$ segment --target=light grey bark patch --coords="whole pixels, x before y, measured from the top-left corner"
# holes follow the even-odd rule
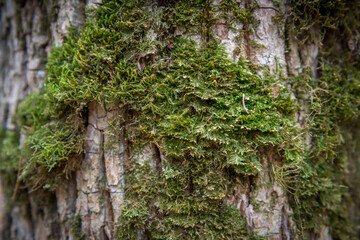
[[[259,8],[255,9],[254,14],[255,18],[259,21],[259,26],[254,30],[254,34],[251,33],[250,40],[255,42],[255,43],[263,46],[264,47],[256,48],[252,47],[250,59],[255,63],[259,64],[263,66],[268,66],[272,73],[273,72],[277,71],[279,67],[285,69],[286,65],[285,52],[285,38],[280,33],[278,29],[286,26],[279,26],[280,23],[276,23],[272,21],[273,17],[277,14],[276,8],[274,6],[272,1],[268,0],[259,0],[258,2]],[[280,8],[284,8],[283,3]]]
[[[85,148],[87,152],[77,175],[77,189],[81,192],[77,200],[76,210],[83,218],[82,229],[84,233],[97,239],[111,239],[113,236],[113,230],[114,224],[121,214],[122,205],[124,198],[124,185],[123,187],[125,153],[124,140],[113,141],[107,133],[108,125],[112,118],[121,112],[115,108],[111,108],[107,109],[105,105],[100,105],[96,103],[91,103],[88,107],[89,112],[88,117],[88,125],[86,131],[86,136]],[[111,143],[111,148],[105,147]]]

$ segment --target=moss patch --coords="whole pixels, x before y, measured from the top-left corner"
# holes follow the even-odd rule
[[[10,187],[5,189],[6,194],[10,197],[13,193],[15,186],[16,178],[16,174],[19,167],[19,133],[14,130],[8,130],[2,129],[0,132],[0,170],[2,178],[4,182],[4,185]]]
[[[349,161],[346,151],[346,146],[352,145],[351,141],[357,141],[349,137],[345,141],[349,126],[356,127],[359,119],[360,113],[359,85],[360,81],[358,67],[347,65],[346,67],[342,66],[329,65],[324,63],[321,67],[321,77],[317,79],[313,78],[310,73],[303,73],[296,78],[295,86],[298,90],[297,94],[303,98],[308,106],[309,112],[306,125],[306,134],[311,135],[311,141],[303,153],[298,151],[298,155],[305,156],[305,160],[301,166],[297,165],[287,164],[282,167],[280,175],[285,177],[288,184],[288,190],[294,193],[294,208],[300,231],[305,230],[317,231],[325,226],[329,226],[332,236],[339,239],[344,239],[350,236],[355,238],[356,234],[355,219],[350,219],[348,206],[355,199],[350,199],[349,185],[346,181],[346,176],[349,172]]]
[[[267,154],[264,149],[272,148],[282,159],[282,163],[275,169],[276,179],[293,195],[295,216],[300,233],[303,229],[316,230],[325,225],[331,225],[334,236],[341,238],[339,227],[345,226],[347,216],[341,209],[341,200],[345,197],[347,190],[340,176],[347,172],[346,161],[339,153],[343,142],[341,124],[354,122],[359,116],[359,84],[356,70],[346,71],[343,65],[339,68],[323,64],[321,79],[315,79],[306,73],[298,76],[293,84],[298,96],[308,102],[311,112],[307,129],[299,130],[295,126],[295,105],[284,79],[280,80],[265,71],[261,76],[254,71],[254,66],[242,57],[236,62],[231,61],[213,33],[213,26],[224,20],[229,28],[234,23],[243,23],[247,32],[257,25],[251,13],[255,5],[242,10],[235,1],[221,1],[215,6],[208,1],[138,1],[105,1],[95,10],[89,11],[86,25],[79,31],[72,31],[62,47],[54,48],[48,62],[48,81],[40,93],[34,93],[23,102],[19,112],[19,119],[27,139],[21,151],[27,165],[22,173],[29,186],[54,187],[58,179],[76,168],[84,152],[83,147],[88,105],[94,102],[99,104],[110,103],[124,109],[128,119],[124,122],[129,127],[123,128],[124,118],[118,115],[111,135],[117,135],[123,129],[127,130],[126,137],[132,152],[126,171],[126,197],[121,218],[116,225],[116,234],[119,239],[131,239],[141,235],[154,239],[257,239],[256,233],[250,234],[240,210],[225,204],[225,199],[242,180],[249,176],[255,176],[263,172],[261,160]],[[141,157],[144,146],[152,145],[159,153],[157,172],[152,160]],[[306,130],[313,136],[310,148],[305,143]]]
[[[73,169],[72,159],[82,153],[82,129],[84,125],[81,117],[86,111],[87,105],[92,102],[115,104],[126,109],[133,130],[127,136],[134,154],[147,144],[155,144],[166,158],[162,163],[161,174],[151,169],[149,159],[132,158],[127,170],[127,180],[126,199],[122,218],[117,225],[117,236],[121,239],[127,239],[141,233],[155,239],[171,238],[186,239],[222,238],[243,239],[256,237],[248,233],[246,223],[239,210],[225,204],[225,198],[244,176],[260,174],[263,170],[261,163],[262,154],[260,150],[267,146],[279,146],[285,142],[290,142],[294,133],[290,95],[283,83],[267,72],[262,77],[253,72],[250,63],[242,58],[237,62],[230,61],[224,49],[211,32],[217,17],[208,2],[198,1],[169,3],[167,7],[157,6],[148,1],[115,2],[109,1],[90,13],[86,26],[79,32],[74,31],[64,42],[64,46],[53,50],[48,65],[48,81],[41,93],[34,94],[25,101],[20,111],[23,126],[27,126],[28,165],[22,175],[29,177],[33,185],[53,184],[59,172]],[[242,17],[237,20],[250,24],[252,17],[250,13],[244,11]],[[223,9],[232,1],[223,1],[216,8]],[[240,8],[235,12],[227,16],[235,17],[240,14]],[[190,39],[200,37],[202,44]],[[34,169],[44,169],[35,173]]]
[[[304,150],[297,153],[297,157],[302,156],[304,160],[299,164],[286,164],[278,169],[277,177],[288,190],[294,194],[293,206],[295,210],[300,236],[304,237],[304,230],[317,233],[323,226],[330,226],[330,234],[337,239],[357,238],[356,218],[349,216],[357,207],[350,209],[351,204],[355,202],[354,191],[354,181],[350,184],[346,177],[351,170],[353,177],[358,170],[348,168],[353,161],[350,152],[358,151],[359,147],[354,147],[358,140],[356,133],[349,133],[349,128],[357,128],[359,120],[359,86],[360,82],[359,73],[359,57],[358,30],[360,25],[359,16],[359,1],[325,1],[290,1],[288,13],[279,13],[279,17],[283,16],[286,20],[287,35],[289,39],[294,37],[301,41],[300,47],[310,43],[314,43],[320,45],[319,65],[315,73],[320,77],[314,77],[310,69],[305,69],[299,76],[295,76],[292,84],[296,95],[308,111],[305,131],[306,138],[311,140]],[[348,146],[353,146],[351,150]]]
[[[83,135],[84,129],[84,122],[81,116],[81,113],[65,105],[60,105],[52,95],[47,93],[49,91],[46,87],[39,93],[34,93],[28,97],[19,107],[18,119],[22,127],[22,132],[27,138],[23,144],[21,154],[25,162],[25,166],[22,172],[22,176],[31,188],[45,186],[51,188],[61,176],[70,174],[79,165],[83,148],[84,139]]]

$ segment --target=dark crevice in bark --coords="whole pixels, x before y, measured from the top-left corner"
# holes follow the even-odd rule
[[[89,125],[89,110],[87,106],[86,108],[80,109],[82,110],[77,113],[81,116],[80,117],[84,120],[84,124],[85,130]]]
[[[107,240],[111,239],[111,236],[108,236],[105,229],[105,226],[102,226],[100,230],[101,232],[100,236],[100,240]]]
[[[114,216],[110,193],[107,185],[107,181],[106,166],[105,159],[104,138],[104,131],[99,129],[100,133],[100,164],[99,168],[100,172],[99,175],[102,186],[102,195],[104,199],[104,204],[102,207],[105,212],[104,220],[102,228],[104,230],[102,235],[106,236],[101,239],[108,239],[112,237],[107,235],[110,233],[106,233],[105,229],[107,226],[110,231],[111,231],[110,235],[112,235],[112,231],[113,231],[112,227],[114,222]]]
[[[26,212],[27,216],[26,219],[30,220],[31,228],[31,233],[30,233],[33,237],[33,239],[37,239],[35,237],[35,232],[33,231],[35,228],[35,223],[37,220],[38,219],[33,219],[32,212],[32,208],[30,200],[25,204],[27,205],[26,210],[27,210]]]
[[[0,127],[6,128],[6,123],[9,118],[10,111],[9,106],[9,104],[7,103],[3,103],[4,107],[4,112],[3,119],[1,119],[2,121],[2,126]]]
[[[247,59],[251,60],[251,56],[250,39],[250,32],[249,25],[250,24],[246,23],[243,25],[244,39],[244,47],[245,55],[247,58]],[[245,10],[250,8],[250,2],[249,0],[245,0],[244,3]]]
[[[127,184],[125,178],[126,180],[127,171],[129,170],[130,166],[130,142],[127,137],[129,125],[129,117],[130,113],[127,106],[124,106],[123,110],[123,114],[124,120],[120,137],[121,143],[123,146],[123,172],[123,179],[122,183],[124,191],[124,195],[123,196],[125,199],[126,195],[126,190],[125,192],[126,186]],[[130,181],[128,184],[130,185]]]
[[[188,180],[188,185],[187,190],[188,196],[191,196],[192,195],[194,191],[194,188],[193,179],[191,175]]]
[[[255,179],[255,176],[253,175],[249,175],[249,194],[254,190],[255,186],[255,181],[256,183]]]
[[[205,8],[204,7],[205,23],[205,28],[204,37],[205,42],[209,42],[210,41],[211,33],[211,28],[210,17],[211,19],[210,10],[210,1],[206,1]]]
[[[124,109],[124,123],[121,135],[121,140],[123,144],[124,148],[124,164],[126,169],[130,168],[129,167],[130,157],[130,143],[127,137],[128,132],[129,128],[130,120],[130,113],[127,106],[125,106]]]
[[[246,26],[244,26],[244,46],[245,54],[247,58],[248,59],[252,58],[251,57],[250,40],[250,36],[248,35],[250,35]]]
[[[176,0],[158,0],[157,3],[159,7],[168,7],[173,6],[176,2]]]
[[[83,26],[85,25],[86,17],[86,4],[87,0],[80,0],[80,10],[81,18],[80,25]]]
[[[297,50],[297,51],[299,58],[300,62],[300,66],[304,66],[307,67],[305,66],[304,57],[301,50],[302,50],[300,47],[300,45]]]
[[[149,231],[145,230],[139,230],[138,233],[138,240],[147,240],[151,238],[149,237],[150,235]]]
[[[281,239],[284,240],[290,240],[291,238],[288,223],[288,216],[285,208],[283,205],[281,212],[282,210],[281,221]]]
[[[111,236],[113,231],[112,227],[114,223],[114,217],[113,204],[112,206],[110,191],[106,189],[105,189],[103,194],[104,194],[105,205],[106,215],[105,213],[106,221],[106,225],[110,227],[111,227]]]
[[[288,76],[293,76],[294,74],[291,70],[289,65],[291,60],[290,52],[291,52],[290,38],[289,27],[289,19],[288,14],[285,15],[288,17],[286,17],[284,25],[285,45],[285,52],[286,70]],[[289,6],[286,6],[286,11],[288,11]]]
[[[153,148],[154,157],[155,165],[156,170],[159,175],[163,174],[162,173],[162,164],[161,153],[159,148],[156,144],[152,144]]]
[[[251,175],[249,175],[248,178],[248,190],[246,192],[246,197],[248,201],[246,208],[248,208],[249,207],[251,203],[251,198],[253,190],[254,192],[255,184],[255,176]],[[248,226],[248,229],[251,233],[253,230],[253,226]],[[244,208],[245,210],[245,207]]]

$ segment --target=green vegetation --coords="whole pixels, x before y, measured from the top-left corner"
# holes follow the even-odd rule
[[[293,86],[297,98],[302,99],[302,103],[307,110],[306,135],[303,139],[311,139],[304,152],[299,152],[298,155],[304,156],[304,162],[300,165],[286,164],[277,170],[277,174],[287,189],[293,193],[294,199],[293,206],[301,238],[305,232],[316,232],[325,226],[330,226],[330,233],[334,239],[355,239],[358,233],[356,229],[356,217],[351,216],[356,207],[349,207],[359,197],[354,184],[359,185],[359,180],[350,181],[345,177],[349,174],[352,155],[353,151],[359,151],[359,146],[356,147],[358,136],[355,130],[358,126],[360,111],[360,82],[359,49],[357,44],[358,30],[360,26],[359,15],[359,1],[331,1],[327,0],[315,1],[290,1],[290,12],[278,14],[278,17],[285,16],[288,39],[294,37],[300,40],[300,47],[313,43],[320,45],[320,52],[318,57],[319,65],[315,73],[318,77],[313,77],[314,73],[310,69],[306,69],[299,75],[294,77]],[[356,170],[352,170],[352,177]]]
[[[149,74],[156,74],[156,80],[149,88],[149,92],[140,102],[141,109],[133,109],[142,114],[135,120],[140,134],[158,144],[166,155],[166,160],[163,164],[164,172],[158,176],[156,172],[146,171],[151,166],[141,166],[142,161],[135,159],[132,163],[134,174],[129,175],[128,204],[124,210],[123,218],[120,222],[122,228],[128,229],[138,227],[145,229],[155,238],[172,238],[176,235],[178,239],[198,238],[245,238],[240,233],[245,232],[238,227],[246,228],[239,211],[225,205],[224,198],[232,193],[233,188],[244,175],[255,175],[262,172],[260,148],[266,146],[278,146],[291,136],[291,121],[286,117],[291,103],[284,87],[278,89],[279,96],[275,99],[272,85],[281,83],[268,76],[262,78],[250,71],[246,60],[241,60],[237,63],[228,60],[224,50],[214,42],[200,46],[189,40],[178,40],[171,51],[169,60],[173,64],[168,68],[166,63],[149,66]],[[242,102],[243,95],[248,112],[244,108]],[[132,238],[127,235],[121,235],[122,239]],[[233,222],[229,219],[237,219],[242,222]],[[119,230],[121,234],[129,233]],[[153,72],[150,67],[155,67]]]
[[[298,39],[304,43],[308,41],[319,41],[323,43],[326,50],[329,46],[328,41],[333,42],[333,43],[342,39],[341,41],[345,41],[357,34],[358,34],[360,16],[359,1],[357,0],[291,0],[289,4],[291,9],[288,15],[291,25],[289,26]],[[332,35],[336,33],[336,37]]]
[[[51,188],[62,175],[67,175],[77,167],[80,163],[79,159],[83,151],[83,145],[84,139],[83,135],[84,127],[84,122],[81,117],[81,112],[77,112],[64,104],[59,104],[53,95],[49,94],[46,87],[39,93],[34,93],[28,97],[19,107],[18,120],[22,127],[22,133],[28,137],[22,145],[22,156],[25,161],[25,166],[22,172],[22,176],[31,188],[41,187],[45,185]]]
[[[19,132],[12,130],[8,130],[2,129],[0,132],[0,171],[2,178],[5,182],[3,183],[9,186],[15,186],[17,170],[19,166]],[[5,189],[6,194],[10,197],[13,193],[13,188]]]
[[[152,11],[146,10],[151,7],[146,1],[121,3],[110,2],[98,8],[80,33],[75,33],[65,42],[63,47],[54,50],[48,65],[48,81],[46,89],[48,95],[55,98],[57,106],[66,106],[73,110],[86,108],[90,102],[117,104],[127,110],[134,132],[128,133],[133,152],[139,151],[145,143],[157,143],[166,156],[166,162],[162,162],[164,170],[162,174],[150,170],[149,163],[143,165],[144,159],[132,158],[127,170],[127,197],[122,218],[119,222],[117,234],[120,239],[132,239],[140,230],[155,239],[168,238],[253,238],[247,232],[246,224],[239,210],[225,204],[223,199],[230,194],[233,187],[246,175],[255,175],[262,172],[260,146],[278,146],[293,135],[290,121],[291,107],[290,94],[282,83],[268,73],[262,77],[250,71],[250,64],[243,58],[236,63],[229,60],[224,50],[211,35],[205,35],[210,31],[212,15],[206,10],[207,2],[174,3],[173,8],[156,8]],[[192,40],[173,34],[183,24],[190,27],[184,35],[199,34],[206,37],[201,45]]]
[[[356,127],[360,113],[360,87],[359,70],[351,67],[336,67],[323,64],[321,68],[321,78],[313,79],[311,71],[305,72],[295,78],[294,86],[297,90],[297,95],[303,99],[309,111],[306,124],[306,134],[311,136],[311,141],[304,151],[297,152],[296,158],[304,157],[304,161],[298,164],[288,163],[277,169],[276,174],[278,178],[294,197],[293,206],[301,237],[305,230],[316,231],[325,226],[330,226],[332,236],[337,239],[355,238],[356,234],[354,223],[354,219],[350,219],[348,206],[353,199],[350,199],[348,186],[345,177],[349,171],[348,167],[349,161],[345,146],[350,145],[354,139],[345,139],[349,128]],[[309,138],[304,136],[303,140]]]
[[[74,218],[68,219],[68,223],[70,226],[71,231],[74,236],[74,237],[76,240],[80,240],[84,239],[84,233],[83,233],[81,228],[82,220],[81,215],[78,214],[73,217]]]
[[[24,159],[23,178],[29,187],[54,188],[59,179],[77,168],[84,152],[84,132],[87,116],[87,108],[90,103],[111,104],[123,109],[128,118],[125,122],[121,116],[114,120],[112,135],[118,135],[124,124],[132,126],[126,134],[132,154],[126,169],[126,197],[121,218],[116,225],[116,234],[119,239],[134,239],[141,232],[152,239],[257,239],[256,233],[248,232],[246,221],[240,211],[226,204],[226,198],[233,193],[234,187],[249,178],[263,173],[263,161],[275,153],[282,161],[274,167],[274,175],[293,198],[294,217],[301,237],[304,231],[319,231],[323,225],[329,225],[334,238],[344,239],[354,233],[342,205],[348,194],[343,175],[347,172],[347,160],[341,149],[344,140],[343,126],[349,126],[358,120],[360,101],[359,67],[355,64],[335,65],[323,60],[319,78],[314,78],[311,73],[305,72],[293,79],[280,79],[263,69],[262,75],[257,74],[256,67],[241,56],[237,62],[232,62],[213,32],[213,26],[224,18],[230,28],[235,23],[242,23],[245,27],[238,31],[239,39],[246,31],[251,32],[257,26],[252,13],[256,5],[241,10],[236,1],[224,0],[214,7],[209,1],[158,1],[134,0],[130,1],[106,1],[95,10],[89,11],[86,25],[80,30],[73,30],[62,46],[54,49],[49,59],[47,83],[39,93],[32,93],[19,107],[18,120],[27,139],[19,154],[18,141],[10,131],[2,133],[1,151],[2,171],[16,172],[19,155]],[[311,7],[305,14],[305,22],[300,20],[299,9],[307,9],[303,1],[294,4],[291,24],[302,34],[309,21],[309,17],[317,14],[316,7],[306,0]],[[292,91],[307,104],[309,115],[305,130],[295,127],[295,113],[300,107],[290,98]],[[143,159],[142,151],[146,145],[151,145],[165,156],[158,159],[156,168],[151,159]],[[320,27],[339,26],[321,14],[316,18],[325,23]],[[73,224],[77,229],[81,219],[76,217]],[[307,134],[311,134],[311,144],[306,146]],[[288,89],[286,84],[291,82],[293,89]]]

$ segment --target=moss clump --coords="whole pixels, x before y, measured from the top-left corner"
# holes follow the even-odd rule
[[[16,174],[18,170],[19,166],[19,133],[14,130],[6,130],[2,129],[0,132],[0,172],[5,186],[11,186],[10,189],[5,189],[7,195],[10,196],[13,192],[15,186],[16,178]]]
[[[257,237],[249,232],[240,211],[226,204],[226,197],[232,194],[234,187],[249,176],[255,176],[262,173],[262,161],[268,157],[265,150],[270,148],[284,160],[275,172],[278,181],[293,194],[295,211],[300,229],[317,229],[324,225],[336,226],[344,217],[338,207],[346,190],[336,178],[346,171],[346,161],[337,155],[341,140],[341,129],[336,127],[341,121],[358,119],[358,89],[345,91],[358,82],[344,72],[324,67],[322,78],[314,82],[312,77],[299,77],[299,89],[310,89],[309,105],[313,113],[309,127],[314,139],[310,149],[306,148],[301,133],[295,126],[293,102],[284,83],[265,71],[261,76],[256,73],[250,63],[241,57],[237,62],[230,61],[224,49],[214,36],[213,27],[223,17],[231,27],[234,22],[246,24],[246,32],[256,25],[250,10],[241,10],[235,1],[221,1],[216,7],[208,1],[135,1],[105,1],[96,9],[89,13],[87,22],[82,30],[72,32],[62,46],[53,50],[48,63],[48,81],[40,93],[36,93],[27,98],[20,109],[19,115],[27,140],[22,152],[27,164],[22,176],[34,186],[54,185],[57,178],[76,168],[83,150],[83,131],[86,124],[86,109],[90,103],[110,103],[123,109],[128,118],[125,124],[132,127],[123,127],[123,119],[119,116],[118,120],[121,124],[112,135],[127,129],[126,137],[132,151],[126,170],[126,197],[121,218],[116,225],[116,236],[120,239],[131,239],[143,234],[152,239],[252,239]],[[157,172],[150,160],[141,156],[144,146],[153,145],[160,153]],[[222,11],[222,15],[217,14],[218,9]]]
[[[356,126],[360,115],[359,85],[360,81],[358,67],[329,65],[324,63],[321,67],[321,77],[316,80],[308,72],[298,76],[294,86],[298,89],[297,95],[302,97],[309,106],[310,113],[306,124],[308,128],[306,133],[311,135],[311,143],[305,151],[306,161],[302,168],[298,168],[288,165],[282,167],[287,169],[281,174],[288,176],[287,182],[290,183],[289,190],[294,193],[295,200],[294,205],[296,217],[299,222],[300,230],[307,230],[316,231],[325,226],[329,226],[333,237],[340,239],[344,239],[350,236],[355,238],[356,234],[354,219],[349,218],[348,205],[354,200],[349,199],[349,187],[345,177],[348,172],[349,160],[344,147],[351,144],[348,139],[345,143],[346,128],[350,126]],[[298,155],[305,155],[299,151]]]
[[[2,171],[4,175],[10,174],[11,173],[17,170],[18,166],[18,162],[19,150],[18,146],[19,144],[19,133],[16,131],[10,130],[6,130],[2,129],[0,132],[0,152],[2,161],[0,163],[0,168]]]
[[[305,43],[307,41],[333,41],[329,39],[329,36],[334,36],[334,32],[337,36],[336,39],[341,39],[345,42],[349,40],[352,36],[356,35],[359,28],[359,1],[357,0],[334,1],[330,0],[321,0],[317,1],[311,0],[302,0],[298,1],[289,1],[290,10],[288,14],[288,17],[291,22],[289,26],[293,32],[292,33]],[[326,49],[329,45],[325,46]]]
[[[27,138],[22,147],[21,155],[25,161],[25,167],[22,172],[22,176],[29,184],[33,188],[46,185],[51,188],[62,175],[67,175],[76,169],[80,162],[79,158],[83,152],[84,136],[83,138],[84,122],[82,119],[81,114],[74,109],[69,108],[68,106],[59,104],[52,95],[48,94],[48,89],[44,88],[40,93],[34,93],[28,97],[19,107],[18,119],[22,126],[23,133]]]
[[[132,156],[126,170],[126,199],[122,218],[117,225],[117,237],[121,239],[133,238],[141,232],[154,239],[173,238],[181,239],[190,238],[200,239],[213,238],[251,239],[256,237],[248,233],[245,220],[239,210],[227,205],[225,199],[242,179],[262,172],[263,148],[269,146],[278,147],[285,142],[290,142],[294,133],[290,95],[283,83],[275,79],[271,74],[265,73],[262,77],[251,71],[250,63],[242,58],[237,62],[230,61],[224,49],[213,36],[212,32],[215,16],[209,2],[198,1],[170,3],[168,7],[157,6],[149,1],[107,1],[91,13],[83,30],[73,33],[64,42],[64,46],[53,50],[48,65],[48,81],[41,94],[35,94],[26,100],[21,111],[24,126],[28,126],[27,134],[30,153],[24,176],[29,176],[36,169],[44,169],[31,177],[34,184],[53,181],[45,171],[52,175],[73,165],[71,160],[82,152],[82,128],[81,115],[91,102],[115,104],[127,110],[133,130],[127,137],[134,153],[145,145],[154,143],[167,158],[162,163],[161,173],[151,170],[148,160]],[[193,35],[203,36],[201,45],[190,39]],[[178,28],[185,26],[184,36],[176,34]],[[249,21],[245,15],[239,21]],[[224,8],[224,0],[221,6],[215,7]]]
[[[246,175],[255,175],[262,172],[261,155],[260,148],[268,145],[279,146],[292,135],[291,121],[287,117],[291,108],[291,102],[285,88],[271,76],[261,77],[251,72],[245,59],[235,63],[229,60],[223,48],[214,42],[200,46],[189,40],[180,39],[175,44],[168,58],[171,64],[158,62],[148,69],[155,68],[152,74],[156,74],[156,80],[149,88],[149,92],[133,109],[142,114],[135,119],[139,133],[143,139],[157,143],[167,157],[163,165],[164,170],[160,176],[148,170],[150,166],[141,166],[142,160],[134,158],[134,168],[128,178],[129,183],[126,194],[128,199],[120,225],[119,233],[122,239],[129,238],[121,234],[127,234],[137,228],[145,230],[155,239],[172,238],[182,239],[195,238],[222,238],[241,239],[245,237],[246,225],[243,220],[232,224],[230,219],[238,219],[240,212],[224,204],[225,197],[232,193],[233,187],[240,183],[239,177]],[[279,88],[275,99],[273,89],[275,83]],[[242,103],[244,97],[248,110],[248,114]]]
[[[352,151],[345,147],[357,142],[356,136],[349,137],[349,128],[357,126],[359,119],[359,63],[359,52],[357,42],[358,29],[360,25],[359,16],[359,1],[289,1],[290,10],[285,14],[288,39],[294,37],[301,40],[300,47],[313,42],[320,46],[319,63],[316,74],[320,77],[314,77],[311,70],[305,69],[303,73],[295,77],[293,84],[295,94],[302,100],[309,112],[304,137],[299,140],[312,139],[308,146],[295,154],[304,158],[301,164],[286,164],[278,169],[277,176],[290,192],[294,193],[294,200],[293,204],[301,236],[304,237],[304,232],[318,232],[323,226],[330,226],[330,234],[337,239],[356,238],[356,219],[350,217],[350,211],[348,207],[356,198],[350,199],[350,195],[354,192],[345,176],[349,174],[349,165],[351,161],[348,154]]]
[[[84,239],[84,232],[83,234],[81,226],[82,222],[81,215],[78,214],[73,217],[74,218],[68,219],[69,226],[70,225],[71,232],[76,240],[80,240]]]

